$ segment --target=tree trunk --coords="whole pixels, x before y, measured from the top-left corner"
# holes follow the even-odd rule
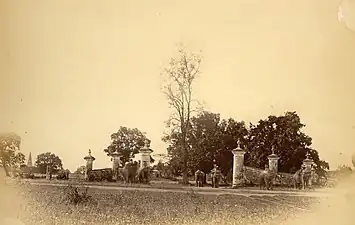
[[[188,176],[188,166],[186,154],[186,150],[185,149],[184,163],[183,178],[183,184],[187,184],[189,183]]]
[[[183,184],[187,184],[189,183],[188,176],[188,151],[186,145],[186,129],[185,131],[184,126],[181,127],[182,133],[182,143],[184,155],[183,156],[183,166],[184,164],[183,173]]]

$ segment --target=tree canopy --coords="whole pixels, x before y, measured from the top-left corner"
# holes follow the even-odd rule
[[[190,126],[191,128],[187,140],[189,147],[189,155],[188,168],[191,174],[197,169],[201,169],[205,172],[209,172],[213,167],[213,160],[221,166],[222,173],[227,173],[232,168],[233,158],[231,150],[237,147],[236,144],[238,139],[243,139],[247,132],[244,122],[238,122],[232,119],[224,120],[219,119],[221,115],[205,111],[203,111],[197,115],[191,118]],[[169,143],[168,153],[171,158],[170,164],[174,167],[176,173],[177,172],[181,171],[182,163],[180,150],[178,143],[178,139],[180,134],[177,130],[164,136],[162,141]]]
[[[84,166],[79,166],[74,173],[77,174],[83,174],[81,175],[85,174],[86,168],[86,166],[82,165]]]
[[[50,171],[51,172],[55,173],[60,170],[64,168],[63,167],[61,159],[53,153],[49,152],[45,152],[47,153],[44,153],[37,155],[37,158],[35,163],[40,173],[45,174],[47,170],[47,165]]]
[[[20,152],[21,137],[14,133],[3,133],[1,134],[0,135],[0,162],[5,171],[7,177],[8,175],[9,177],[8,169],[9,167],[16,166],[23,164],[25,160],[25,156]]]
[[[284,172],[294,172],[299,169],[308,152],[310,153],[310,157],[314,162],[317,171],[320,173],[326,169],[329,169],[329,165],[327,162],[320,160],[318,153],[315,149],[311,148],[312,142],[312,138],[301,131],[306,126],[301,121],[296,112],[287,112],[281,116],[270,116],[266,119],[259,120],[259,121],[256,125],[252,125],[249,134],[249,140],[247,143],[246,164],[258,168],[263,168],[265,163],[267,163],[267,156],[271,154],[273,148],[275,153],[280,157],[279,162],[279,171]]]
[[[111,135],[111,144],[103,151],[110,157],[113,152],[117,152],[121,154],[121,161],[124,163],[129,161],[129,159],[139,152],[140,149],[145,146],[145,141],[151,142],[145,135],[145,134],[138,129],[136,128],[130,128],[122,126],[120,126],[119,130]],[[154,162],[154,160],[151,156],[151,162]]]
[[[271,154],[273,149],[276,154],[280,156],[279,163],[279,172],[294,172],[299,169],[308,151],[310,154],[310,158],[314,160],[314,165],[318,174],[325,175],[325,170],[329,169],[329,164],[319,158],[318,152],[311,147],[312,143],[312,138],[301,131],[305,125],[301,123],[300,119],[296,112],[287,112],[281,116],[269,116],[268,118],[259,120],[256,125],[251,124],[247,127],[244,121],[237,121],[232,118],[222,120],[219,114],[204,111],[191,119],[190,123],[191,131],[188,136],[189,156],[188,167],[191,172],[201,169],[208,173],[213,168],[213,159],[220,166],[223,174],[226,174],[232,170],[233,160],[233,155],[230,151],[237,147],[237,141],[239,140],[242,148],[246,150],[245,159],[245,165],[258,168],[263,168],[268,162],[267,156]],[[182,133],[175,131],[162,137],[164,141],[170,144],[168,152],[171,158],[171,165],[180,173],[182,165],[181,149],[177,142]]]

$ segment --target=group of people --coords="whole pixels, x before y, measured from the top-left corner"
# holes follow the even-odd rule
[[[218,165],[214,164],[214,168],[212,169],[210,173],[212,182],[212,186],[213,188],[217,188],[219,187],[219,183],[222,176],[221,170],[219,169]],[[203,183],[205,182],[206,175],[202,170],[198,169],[195,173],[195,179],[197,188],[198,187],[203,187]]]

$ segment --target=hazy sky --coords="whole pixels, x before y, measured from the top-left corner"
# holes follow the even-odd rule
[[[110,143],[110,135],[121,126],[136,127],[145,132],[152,141],[151,146],[156,153],[165,152],[166,146],[161,140],[165,121],[169,115],[168,106],[160,90],[161,82],[160,71],[175,52],[177,43],[182,42],[192,51],[203,50],[202,74],[196,86],[197,98],[205,103],[206,109],[220,113],[223,118],[232,117],[236,119],[254,122],[271,114],[281,115],[286,110],[296,111],[307,126],[304,131],[313,138],[313,147],[317,149],[322,157],[333,165],[350,164],[350,154],[354,152],[355,136],[355,109],[354,105],[355,89],[355,35],[338,22],[338,0],[311,0],[290,1],[278,0],[184,1],[153,0],[147,1],[122,1],[116,0],[94,1],[2,0],[0,7],[2,18],[0,41],[1,53],[0,102],[1,108],[0,131],[16,131],[22,138],[21,150],[27,155],[31,151],[33,157],[49,150],[62,158],[64,166],[72,170],[85,162],[83,158],[90,148],[97,159],[94,164],[95,168],[112,165],[102,150]]]

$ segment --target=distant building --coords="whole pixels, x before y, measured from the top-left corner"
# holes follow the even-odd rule
[[[27,165],[27,167],[33,167],[32,160],[31,151],[29,154]]]
[[[20,166],[20,169],[22,173],[25,177],[32,175],[30,174],[35,174],[39,175],[40,173],[40,172],[39,168],[38,168],[34,166],[33,165],[31,152],[30,151],[28,158],[27,164],[24,164]]]

